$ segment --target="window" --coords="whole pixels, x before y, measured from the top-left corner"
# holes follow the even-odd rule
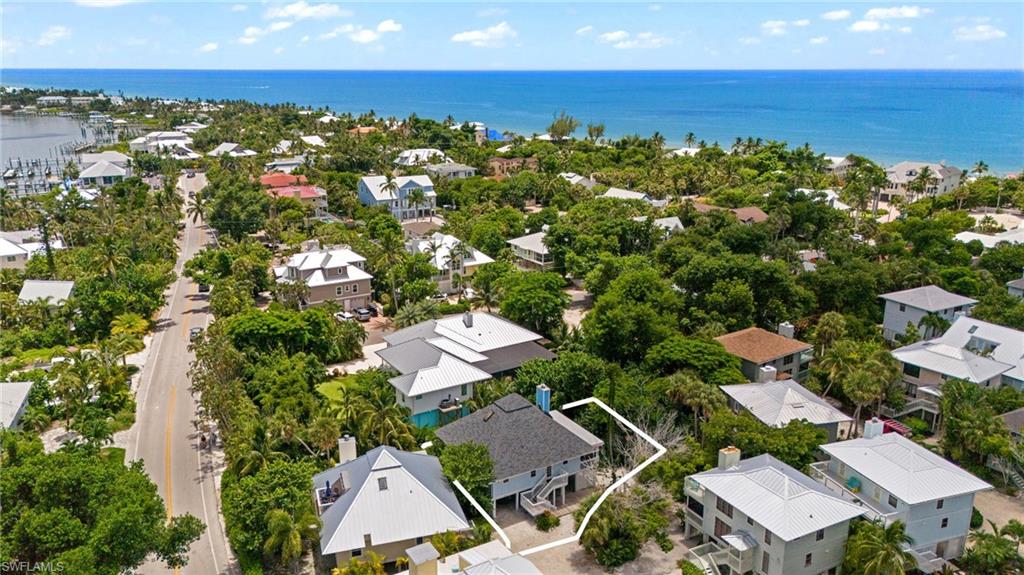
[[[765,529],[764,534],[764,540],[765,544],[770,545],[772,544],[772,533],[767,529]]]
[[[719,518],[715,518],[715,524],[714,533],[715,537],[721,537],[731,533],[731,527]]]
[[[894,495],[890,494],[889,493],[888,499],[888,503],[891,507],[896,508],[898,503],[897,499]]]
[[[388,488],[387,482],[387,478],[385,477],[381,477],[379,478],[378,479],[378,487],[380,491],[386,491]]]
[[[350,292],[351,290],[351,286],[347,284],[344,287],[346,293]]]
[[[417,545],[422,544],[424,540],[423,537],[417,537],[416,539],[416,543]]]
[[[358,557],[362,555],[362,549],[355,549],[351,551],[351,556],[354,557]]]
[[[530,472],[530,477],[536,477],[538,471],[534,470]]]
[[[769,572],[770,555],[766,552],[762,552],[761,570],[765,573]]]
[[[343,294],[343,291],[342,286],[337,286],[336,289],[336,295],[340,295],[339,296]]]
[[[805,567],[809,567],[811,564],[813,560],[812,553],[807,553],[809,554],[806,554],[804,563]]]
[[[468,385],[466,384],[462,384],[460,388],[460,395],[465,397],[468,393]]]
[[[944,499],[938,499],[936,505],[936,509],[943,509],[944,505]]]
[[[726,516],[732,519],[733,513],[733,506],[728,503],[720,497],[716,497],[716,508]]]
[[[783,361],[783,365],[788,365],[792,363],[794,358],[794,354],[790,354],[785,357]]]
[[[945,529],[948,525],[948,518],[943,518],[941,521],[941,528]]]
[[[820,541],[824,539],[825,534],[825,530],[824,529],[820,529],[816,532],[815,539],[816,541]]]
[[[418,395],[414,397],[418,400],[422,399],[423,396],[422,395]]]
[[[753,527],[754,523],[751,517],[748,516],[746,519],[747,524]]]
[[[352,287],[352,293],[357,293],[358,291],[359,285],[357,284],[353,284]]]
[[[921,367],[909,364],[904,364],[903,369],[903,374],[916,378],[920,378],[920,368]]]
[[[8,262],[13,262],[16,260],[16,256],[7,256],[7,258],[6,258]]]
[[[899,311],[901,312],[905,312],[906,310],[906,305],[904,304],[900,304],[899,307]]]

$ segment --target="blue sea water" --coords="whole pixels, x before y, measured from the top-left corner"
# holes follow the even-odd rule
[[[794,146],[809,143],[817,150],[831,155],[862,154],[885,164],[907,159],[947,162],[966,169],[982,159],[996,172],[1020,171],[1024,165],[1024,71],[604,71],[528,72],[112,70],[56,70],[0,69],[0,83],[13,86],[100,89],[112,94],[176,98],[243,99],[268,103],[294,102],[301,105],[326,106],[337,112],[361,113],[373,109],[378,115],[404,117],[412,113],[425,117],[485,122],[491,128],[529,134],[543,132],[555,113],[564,110],[585,123],[605,123],[607,136],[664,134],[670,145],[680,145],[686,132],[694,132],[698,139],[728,145],[737,137],[758,137],[785,141]]]

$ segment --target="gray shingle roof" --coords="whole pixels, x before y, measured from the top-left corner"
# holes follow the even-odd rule
[[[595,452],[595,448],[545,414],[537,407],[518,394],[510,394],[467,416],[436,430],[436,436],[444,442],[451,445],[472,442],[482,443],[487,447],[494,464],[495,478],[499,480],[542,468],[587,454]]]
[[[933,285],[929,285],[880,295],[883,299],[910,306],[930,312],[937,312],[956,307],[976,304],[977,300],[949,292]]]

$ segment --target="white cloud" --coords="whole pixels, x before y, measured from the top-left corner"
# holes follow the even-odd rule
[[[198,51],[202,53],[207,53],[212,52],[218,49],[218,43],[214,42],[209,42],[204,44],[198,48]]]
[[[886,54],[886,50],[883,48],[875,48],[870,50],[869,50],[868,54],[871,55],[877,56],[881,56]]]
[[[308,35],[304,35],[300,40],[300,44],[305,44],[309,42],[310,40],[310,36]]]
[[[384,33],[400,32],[404,28],[401,24],[392,19],[387,19],[379,23],[377,27],[377,32]]]
[[[341,9],[337,4],[309,4],[303,0],[301,0],[290,4],[273,6],[264,13],[264,19],[293,19],[297,20],[312,19],[323,19],[351,15],[351,12]]]
[[[761,39],[757,37],[751,37],[742,37],[738,39],[738,43],[745,45],[753,45],[761,43]]]
[[[366,44],[377,41],[380,37],[379,33],[370,29],[359,29],[350,34],[349,35],[349,39],[355,43]]]
[[[271,24],[267,29],[268,32],[275,32],[284,30],[290,28],[294,23],[287,21],[279,21]]]
[[[828,42],[828,36],[817,36],[819,37],[814,37],[809,40],[809,43],[813,45],[819,45],[824,44]]]
[[[505,8],[495,7],[481,10],[476,13],[477,17],[484,18],[495,18],[503,16],[508,13]]]
[[[614,31],[601,34],[598,36],[598,40],[605,43],[612,43],[616,42],[623,41],[629,38],[629,33],[623,30]]]
[[[274,50],[274,54],[281,54],[285,51],[283,47],[276,47]]]
[[[278,21],[271,23],[267,28],[262,28],[255,26],[250,26],[245,28],[241,37],[236,40],[239,44],[250,45],[255,43],[261,38],[273,32],[281,31],[289,28],[293,26],[293,22],[287,21]]]
[[[897,6],[899,7],[881,8],[872,8],[866,12],[864,18],[868,20],[883,20],[894,19],[917,18],[932,12],[930,8],[924,8],[917,6]]]
[[[811,20],[807,19],[800,19],[798,20],[792,21],[791,24],[796,27],[805,27],[809,25]]]
[[[517,37],[517,33],[507,22],[503,21],[493,26],[479,30],[473,30],[456,33],[451,38],[452,42],[467,43],[476,47],[498,47],[503,46],[505,41]]]
[[[957,28],[954,32],[954,37],[957,41],[976,42],[981,42],[1001,39],[1007,36],[1007,32],[988,24],[981,24],[973,26],[965,26]]]
[[[138,0],[76,0],[75,4],[79,6],[94,8],[109,8],[121,6],[134,3]]]
[[[903,34],[908,34],[912,32],[912,27],[908,26],[903,26],[898,29],[898,31]]]
[[[594,29],[592,25],[587,25],[577,29],[575,32],[576,35],[586,35],[591,33]]]
[[[243,12],[247,10],[248,10],[248,6],[245,4],[235,4],[231,7],[230,11],[233,12]]]
[[[22,44],[20,38],[0,38],[0,53],[7,53],[12,54],[17,52],[21,48]]]
[[[889,29],[888,25],[883,24],[876,20],[860,20],[853,23],[848,29],[853,32],[874,32]]]
[[[821,17],[826,20],[836,21],[850,18],[852,14],[849,10],[843,9],[839,10],[835,10],[827,12],[822,14]]]
[[[49,27],[41,34],[36,43],[39,46],[47,46],[55,44],[56,42],[69,36],[71,32],[71,30],[65,26],[59,25],[55,25]]]
[[[780,36],[786,34],[787,22],[779,20],[764,21],[760,26],[763,34],[771,36]]]
[[[320,34],[318,37],[319,40],[327,40],[332,39],[336,37],[341,34],[347,34],[352,32],[356,29],[353,25],[349,24],[345,24],[337,27],[330,31],[326,33]]]
[[[651,32],[638,32],[634,37],[623,39],[613,44],[613,48],[620,49],[646,49],[659,48],[666,45],[671,44],[671,39],[667,37]]]

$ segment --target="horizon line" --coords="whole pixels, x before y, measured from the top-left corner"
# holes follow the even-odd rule
[[[647,72],[833,72],[1024,72],[1024,68],[854,68],[612,68],[518,69],[461,68],[446,69],[362,68],[157,68],[135,67],[98,68],[76,67],[0,67],[0,73],[7,71],[164,71],[187,72],[349,72],[456,73],[584,73],[593,72],[616,73]]]

